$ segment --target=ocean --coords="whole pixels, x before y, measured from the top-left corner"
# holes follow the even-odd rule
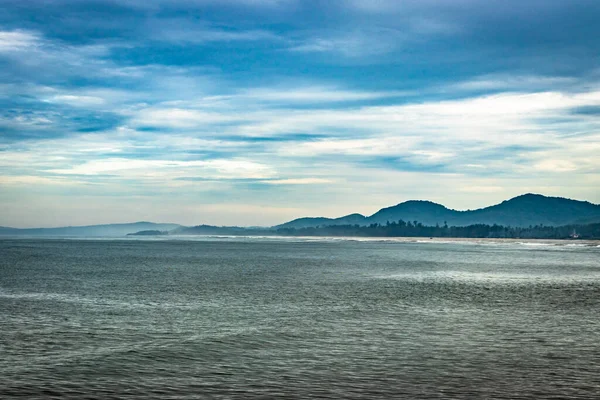
[[[166,238],[118,239],[0,239],[0,398],[150,398],[173,399],[214,398],[504,398],[600,399],[600,243],[402,239],[398,240],[363,240],[316,238],[234,238],[222,237]]]

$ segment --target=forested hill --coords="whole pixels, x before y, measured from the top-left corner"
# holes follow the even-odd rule
[[[407,201],[391,207],[384,208],[369,217],[358,214],[353,214],[335,219],[323,218],[301,218],[279,225],[273,228],[304,228],[321,226],[346,225],[356,225],[367,226],[374,223],[381,224],[400,221],[417,221],[424,225],[433,226],[437,225],[464,226],[479,224],[511,226],[512,227],[526,227],[539,225],[552,226],[560,226],[572,224],[586,224],[600,222],[600,205],[593,204],[588,202],[556,197],[549,197],[537,194],[525,194],[492,206],[475,210],[460,211],[449,209],[442,205],[428,201]]]
[[[276,231],[276,235],[289,236],[329,236],[352,237],[437,237],[460,238],[511,238],[534,239],[600,239],[600,223],[581,225],[569,225],[557,227],[549,226],[515,227],[508,227],[497,225],[490,225],[480,224],[465,226],[429,226],[418,223],[399,221],[382,225],[374,223],[368,226],[350,225],[339,225],[303,228],[281,228]]]

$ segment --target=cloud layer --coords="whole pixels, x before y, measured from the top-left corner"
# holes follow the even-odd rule
[[[25,227],[114,222],[148,219],[189,224],[273,224],[304,215],[337,216],[352,212],[369,213],[407,199],[426,198],[460,209],[481,207],[527,191],[600,202],[600,66],[597,51],[600,45],[600,5],[591,1],[552,2],[480,1],[249,1],[65,1],[33,1],[20,4],[0,0],[0,151],[0,225]]]

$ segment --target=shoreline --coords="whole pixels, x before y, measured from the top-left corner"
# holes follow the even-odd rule
[[[416,244],[434,244],[509,245],[515,245],[547,247],[600,248],[600,239],[549,239],[485,238],[449,237],[377,237],[355,236],[299,236],[277,235],[199,235],[153,235],[102,236],[49,236],[27,235],[0,236],[0,240],[58,240],[107,241],[217,241],[239,240],[243,241],[254,240],[259,241],[286,242],[378,242]]]

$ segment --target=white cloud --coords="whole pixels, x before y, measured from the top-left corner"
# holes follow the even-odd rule
[[[65,94],[63,95],[57,95],[52,97],[47,101],[51,102],[62,103],[82,107],[86,107],[100,105],[105,104],[104,99],[97,97],[92,96],[70,95]]]
[[[409,137],[378,137],[376,138],[346,139],[324,139],[300,143],[282,143],[280,149],[281,153],[286,156],[307,157],[313,157],[319,155],[372,155],[374,156],[407,154],[416,143],[417,139]]]
[[[264,183],[275,185],[307,185],[322,184],[326,184],[333,183],[333,181],[329,179],[319,178],[291,178],[287,179],[276,179],[264,181]]]
[[[454,157],[456,153],[449,152],[445,152],[433,150],[417,150],[412,152],[412,155],[416,156],[428,162],[432,162],[434,163],[450,159]]]
[[[7,185],[5,186],[14,185],[30,186],[33,185],[50,185],[54,186],[57,185],[61,186],[68,185],[75,185],[79,183],[59,177],[49,177],[30,175],[10,175],[8,176],[0,176],[0,185]]]
[[[113,158],[106,158],[86,162],[81,164],[61,169],[50,169],[45,172],[57,174],[76,175],[89,175],[114,174],[121,177],[154,178],[162,178],[168,181],[178,178],[198,177],[209,179],[264,179],[273,177],[275,173],[273,169],[267,165],[245,160],[232,160],[222,159],[195,161],[175,161],[158,159],[152,160]]]
[[[511,90],[518,91],[546,89],[551,88],[555,90],[558,87],[576,83],[576,79],[572,77],[548,76],[504,74],[493,74],[481,76],[465,81],[449,85],[448,90],[453,91],[457,90],[474,91],[499,90]]]
[[[239,115],[221,113],[215,112],[210,112],[199,110],[175,108],[148,108],[137,111],[130,122],[134,125],[141,126],[158,126],[163,127],[192,128],[216,123],[231,122],[237,121],[243,118]]]
[[[538,162],[533,165],[534,168],[541,171],[556,172],[569,172],[577,170],[577,164],[571,161],[567,160],[561,160],[549,159]]]
[[[326,102],[346,102],[350,101],[379,99],[403,96],[409,94],[408,92],[388,91],[372,92],[374,91],[355,91],[347,90],[331,86],[306,86],[298,88],[292,87],[258,88],[243,90],[238,93],[228,97],[232,99],[251,99],[266,102],[310,103],[315,104]]]
[[[20,68],[12,70],[13,80],[18,81],[21,75],[27,80],[32,81],[32,75],[41,81],[50,77],[66,77],[70,79],[83,76],[87,77],[104,78],[112,76],[123,76],[127,68],[120,68],[108,57],[115,48],[129,47],[127,43],[104,41],[100,43],[76,45],[57,40],[51,40],[37,32],[19,30],[15,31],[0,31],[0,53],[2,53]]]
[[[361,30],[334,32],[325,31],[321,33],[311,32],[310,36],[301,40],[297,40],[288,47],[288,51],[302,53],[330,53],[350,59],[366,58],[389,53],[401,47],[406,40],[406,36],[402,31],[388,28],[378,28],[380,29]]]
[[[426,140],[438,140],[442,138],[452,138],[458,140],[473,140],[501,145],[518,144],[540,144],[540,134],[546,134],[551,128],[551,123],[544,123],[544,119],[555,119],[561,116],[568,116],[572,108],[588,105],[599,105],[598,93],[588,93],[568,94],[553,92],[542,92],[530,94],[517,94],[511,93],[458,100],[443,101],[391,106],[372,106],[341,109],[315,110],[284,110],[246,115],[247,119],[260,121],[239,127],[240,131],[247,133],[272,135],[285,133],[291,130],[316,133],[328,132],[327,128],[345,129],[351,132],[359,130],[365,133],[376,134],[386,134],[390,136],[419,136]],[[564,126],[562,130],[567,135]]]
[[[33,32],[18,30],[14,31],[0,31],[0,52],[18,51],[27,49],[37,44],[39,40],[39,36]]]

